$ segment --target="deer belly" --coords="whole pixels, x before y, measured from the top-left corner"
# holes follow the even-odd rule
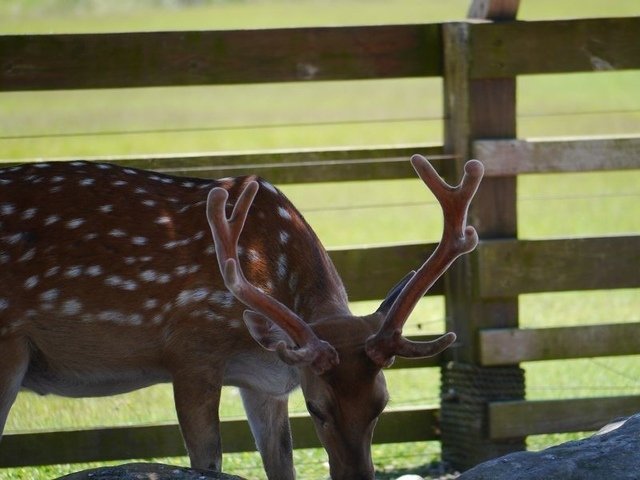
[[[102,328],[89,329],[78,323],[73,330],[69,324],[64,325],[58,324],[56,328],[50,329],[46,332],[32,330],[29,335],[31,350],[29,365],[22,387],[40,394],[52,394],[73,397],[105,396],[123,393],[159,383],[172,381],[170,375],[163,369],[159,356],[161,348],[157,342],[144,342],[132,331],[118,332],[114,329]]]
[[[114,395],[132,391],[159,383],[170,382],[171,378],[167,374],[160,371],[134,369],[115,371],[108,368],[78,371],[59,371],[38,365],[32,365],[22,383],[23,388],[41,395],[52,394],[68,397],[96,397]]]
[[[276,396],[286,395],[299,386],[300,381],[298,369],[282,362],[274,353],[263,351],[251,351],[235,355],[228,360],[224,378],[224,384],[261,391],[261,392]]]

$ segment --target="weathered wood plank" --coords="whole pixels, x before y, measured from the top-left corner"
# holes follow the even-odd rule
[[[631,288],[640,286],[640,236],[624,236],[620,237],[585,238],[550,240],[523,241],[507,240],[482,241],[475,255],[478,262],[479,274],[477,289],[481,298],[499,298],[525,293],[603,289]]]
[[[456,468],[463,470],[483,461],[524,447],[524,439],[512,439],[508,442],[488,441],[483,430],[487,413],[482,405],[486,398],[521,400],[524,390],[523,371],[516,366],[505,368],[504,382],[487,382],[479,389],[470,389],[461,398],[453,399],[448,395],[450,386],[463,384],[470,385],[491,374],[478,365],[477,332],[484,328],[516,327],[518,323],[518,297],[485,300],[476,296],[472,288],[479,274],[471,256],[466,254],[451,267],[445,280],[445,293],[447,329],[457,332],[459,347],[445,352],[445,358],[452,360],[442,371],[443,400],[441,404],[442,424],[442,457]],[[464,163],[470,158],[473,141],[480,138],[514,138],[516,134],[516,78],[504,75],[499,78],[473,78],[471,68],[474,62],[472,23],[443,24],[445,123],[445,153],[454,155],[457,159],[448,173],[448,180],[458,182],[462,176]],[[469,209],[468,224],[475,226],[481,238],[517,238],[516,178],[484,178]],[[486,19],[514,20],[519,2],[507,0],[489,0],[485,2],[474,2],[469,15]]]
[[[418,25],[275,29],[254,30],[85,34],[19,35],[0,36],[0,91],[170,86],[275,82],[436,76],[441,74],[441,53],[440,24]]]
[[[330,249],[329,254],[344,282],[351,300],[360,300],[383,299],[392,287],[409,272],[416,269],[425,261],[435,248],[436,244],[406,244],[398,245],[341,249]],[[427,294],[432,295],[440,295],[444,292],[441,278]]]
[[[640,323],[628,323],[626,324],[612,324],[588,326],[562,327],[535,329],[490,329],[479,332],[480,356],[481,363],[486,366],[507,365],[529,361],[627,355],[640,354]]]
[[[624,396],[620,397],[610,397],[540,401],[498,402],[489,404],[489,438],[499,439],[539,434],[573,432],[598,430],[608,423],[617,418],[634,414],[640,410],[640,396]]]
[[[473,0],[469,8],[467,16],[469,18],[482,19],[490,19],[493,21],[510,20],[514,19],[519,8],[520,0]]]
[[[476,140],[473,146],[473,156],[481,161],[485,167],[485,175],[490,177],[509,176],[531,173],[574,172],[613,170],[640,169],[640,137],[626,137],[622,138],[597,138],[548,140]]]
[[[82,160],[109,162],[119,165],[157,171],[180,176],[208,178],[217,178],[253,174],[261,176],[276,184],[352,181],[357,180],[377,180],[417,178],[409,160],[412,154],[419,153],[429,158],[436,169],[443,171],[445,162],[450,161],[451,157],[443,154],[442,146],[421,144],[403,146],[371,148],[337,148],[215,153],[127,156],[110,156],[82,158]],[[21,163],[14,161],[0,161],[0,168]],[[51,160],[80,160],[76,157]],[[42,161],[28,159],[21,162]]]
[[[609,18],[497,23],[477,23],[469,26],[471,55],[470,76],[476,78],[510,77],[525,74],[623,70],[640,68],[640,17],[628,17],[624,18]]]
[[[170,456],[181,456],[186,454],[178,426],[174,424],[107,428],[87,430],[29,433],[8,433],[3,437],[0,452],[0,467],[17,467],[21,466],[146,458]],[[438,438],[437,418],[438,410],[434,408],[420,407],[409,410],[401,409],[384,412],[380,418],[374,437],[374,443],[383,443],[434,440]],[[221,433],[225,452],[255,451],[255,444],[246,420],[226,420],[221,423]],[[295,448],[321,447],[312,423],[307,415],[295,415],[290,419]]]

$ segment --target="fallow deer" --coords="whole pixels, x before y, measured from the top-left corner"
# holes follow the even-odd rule
[[[451,332],[431,342],[413,343],[402,336],[403,325],[417,302],[458,256],[473,250],[478,240],[474,228],[466,225],[467,209],[484,173],[480,161],[468,161],[461,185],[452,188],[441,179],[427,160],[417,154],[411,160],[417,173],[441,204],[445,220],[441,243],[427,261],[392,290],[376,312],[363,318],[350,315],[346,290],[322,244],[302,216],[276,187],[254,176],[216,180],[181,178],[109,164],[79,161],[29,164],[0,170],[0,435],[20,387],[42,394],[82,397],[118,394],[162,382],[172,382],[180,427],[193,468],[222,469],[218,409],[222,385],[238,386],[268,479],[294,479],[287,395],[300,385],[319,438],[328,454],[332,479],[374,479],[370,445],[374,427],[389,398],[382,371],[396,356],[413,358],[436,355],[455,342]]]

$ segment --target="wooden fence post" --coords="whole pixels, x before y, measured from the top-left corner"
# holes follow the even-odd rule
[[[524,437],[493,440],[488,435],[488,403],[503,400],[522,400],[525,394],[524,371],[517,365],[502,367],[485,367],[480,364],[478,348],[478,332],[485,328],[518,327],[518,297],[487,300],[478,298],[476,290],[478,275],[477,256],[472,254],[458,260],[447,276],[445,285],[447,329],[458,333],[459,345],[450,350],[448,363],[442,370],[442,395],[441,418],[443,459],[457,469],[465,470],[482,461],[525,448]],[[473,141],[477,139],[514,138],[516,134],[516,81],[515,77],[482,79],[471,78],[470,65],[490,59],[471,58],[470,49],[472,41],[470,23],[452,23],[443,25],[445,124],[445,152],[456,156],[452,171],[446,173],[457,179],[461,178],[463,163],[471,157]],[[504,238],[517,238],[516,176],[485,178],[473,202],[469,215],[469,223],[477,228],[481,240]],[[518,0],[473,1],[469,14],[487,19],[511,20],[515,18]]]

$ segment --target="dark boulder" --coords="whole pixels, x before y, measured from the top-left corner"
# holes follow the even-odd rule
[[[227,474],[154,463],[132,463],[123,465],[110,467],[102,467],[74,473],[59,478],[59,480],[168,480],[245,480],[241,477]]]
[[[463,473],[458,480],[626,480],[640,480],[640,413],[629,418],[609,425],[594,435],[585,439],[565,443],[537,452],[517,452],[485,462]]]

